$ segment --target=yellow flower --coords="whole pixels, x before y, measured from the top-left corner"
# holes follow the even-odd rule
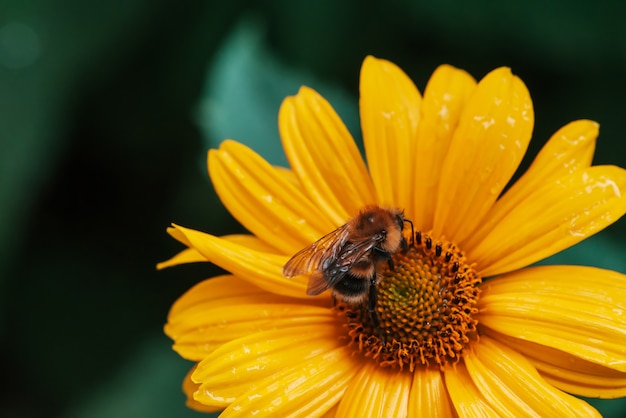
[[[495,69],[478,83],[464,71],[443,65],[434,72],[422,96],[408,77],[391,62],[367,57],[361,71],[360,111],[367,166],[352,138],[332,107],[314,91],[306,87],[284,101],[279,113],[279,128],[291,169],[272,166],[244,145],[229,140],[209,152],[207,169],[223,204],[251,234],[218,237],[175,225],[167,231],[188,248],[158,267],[209,260],[230,273],[198,283],[173,305],[165,329],[179,355],[196,363],[183,384],[190,407],[205,411],[224,410],[223,416],[338,416],[345,417],[394,416],[596,416],[597,411],[576,396],[611,398],[626,396],[626,276],[616,272],[581,266],[526,267],[573,245],[618,220],[626,211],[626,170],[612,166],[590,166],[599,125],[584,119],[567,124],[552,136],[523,176],[506,188],[527,149],[534,123],[533,105],[524,83],[507,68]],[[307,276],[284,278],[281,268],[293,254],[346,222],[364,206],[373,204],[400,208],[413,223],[417,235],[406,237],[409,247],[393,256],[395,268],[382,267],[376,309],[381,325],[376,327],[365,307],[333,302],[328,291],[317,297],[306,296]]]

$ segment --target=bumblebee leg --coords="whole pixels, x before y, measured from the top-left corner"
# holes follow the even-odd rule
[[[369,295],[368,300],[368,311],[371,317],[373,326],[378,329],[380,325],[379,319],[376,310],[377,298],[378,298],[376,286],[377,282],[375,277],[370,279]]]
[[[377,336],[378,336],[383,346],[386,346],[387,342],[386,338],[388,331],[384,329],[380,326],[380,322],[376,311],[376,307],[378,295],[376,286],[377,282],[376,277],[373,277],[370,281],[369,295],[368,302],[368,310],[370,314],[373,326],[377,332]]]

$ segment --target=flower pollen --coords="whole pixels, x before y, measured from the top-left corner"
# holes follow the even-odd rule
[[[390,265],[381,265],[377,287],[378,298],[375,310],[381,324],[376,327],[367,308],[367,301],[362,305],[355,306],[341,303],[337,305],[337,310],[345,315],[351,345],[358,351],[386,367],[401,368],[408,367],[411,372],[420,366],[443,366],[448,363],[457,363],[470,343],[478,340],[476,314],[481,278],[472,266],[467,263],[464,255],[455,244],[445,241],[435,241],[427,234],[417,232],[406,249],[395,254]]]

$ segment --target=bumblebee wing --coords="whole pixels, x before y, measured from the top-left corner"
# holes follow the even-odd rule
[[[306,294],[312,296],[317,295],[334,286],[346,276],[354,264],[368,254],[376,244],[376,241],[368,239],[363,241],[353,242],[348,242],[342,247],[340,252],[333,260],[327,259],[323,260],[321,269],[316,270],[310,275]]]
[[[329,282],[321,271],[317,270],[310,275],[307,287],[307,295],[312,296],[318,295],[326,290],[330,287]]]
[[[326,263],[323,269],[323,273],[328,283],[328,287],[332,287],[340,281],[347,275],[354,264],[370,253],[377,244],[378,241],[370,238],[354,242],[349,242],[345,244],[341,251],[332,263]]]
[[[349,232],[346,224],[333,231],[296,253],[283,267],[283,275],[288,278],[303,274],[307,274],[319,270],[323,269],[322,264],[334,263],[334,261],[341,252],[348,239]]]

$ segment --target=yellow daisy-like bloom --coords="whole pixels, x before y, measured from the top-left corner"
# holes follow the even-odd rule
[[[591,166],[598,125],[588,119],[572,122],[554,133],[522,177],[505,190],[526,151],[535,119],[527,87],[507,67],[494,70],[478,83],[465,72],[444,64],[434,72],[422,96],[408,77],[391,62],[368,57],[362,66],[360,109],[367,164],[334,109],[316,92],[306,87],[284,101],[279,113],[280,134],[291,169],[273,166],[242,144],[228,140],[208,155],[208,171],[221,201],[251,234],[218,237],[175,225],[167,231],[188,248],[159,267],[207,260],[231,273],[198,283],[173,305],[165,329],[179,355],[196,363],[183,384],[190,407],[204,411],[224,411],[222,416],[337,416],[341,417],[466,416],[598,416],[598,411],[576,396],[611,398],[626,396],[626,276],[612,271],[582,266],[528,266],[573,245],[613,223],[626,212],[626,171],[615,166]],[[377,286],[376,323],[364,305],[349,305],[324,293],[316,297],[306,296],[307,276],[284,278],[282,268],[293,254],[342,225],[366,205],[400,208],[413,223],[415,235],[404,229],[407,246],[393,256],[394,268],[382,265]]]

